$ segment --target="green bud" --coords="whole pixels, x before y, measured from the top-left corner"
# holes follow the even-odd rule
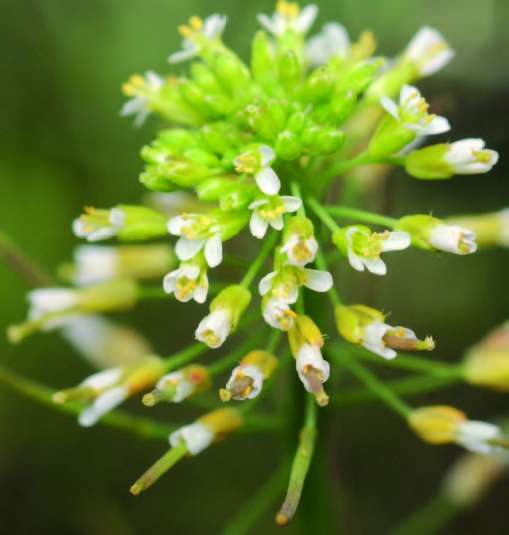
[[[219,214],[221,229],[221,237],[223,241],[226,241],[237,235],[246,225],[251,215],[249,210],[241,210],[229,212]]]
[[[349,117],[353,111],[357,102],[357,96],[352,90],[345,90],[337,93],[333,97],[329,106],[325,108],[323,119],[328,121],[332,120],[337,124],[343,121]]]
[[[161,131],[158,136],[157,140],[160,145],[168,150],[173,154],[180,154],[185,150],[198,144],[198,140],[195,133],[188,130],[174,128],[176,129],[169,129]]]
[[[231,285],[220,292],[212,301],[210,305],[210,311],[213,312],[218,309],[225,308],[231,310],[231,323],[232,325],[230,333],[235,330],[242,315],[250,304],[251,298],[251,292],[247,289],[240,285]]]
[[[322,66],[313,71],[306,81],[305,92],[306,97],[313,102],[317,102],[326,98],[329,96],[332,90],[334,81],[329,68],[325,66]]]
[[[412,243],[417,247],[428,250],[432,250],[434,249],[429,240],[430,233],[433,228],[443,224],[441,220],[432,216],[423,214],[417,214],[403,217],[399,219],[397,226],[395,228],[402,231],[408,232],[412,238]]]
[[[278,59],[278,71],[280,82],[288,91],[292,91],[300,84],[302,76],[302,68],[299,59],[293,50],[286,50]]]
[[[448,149],[448,144],[437,144],[419,150],[413,151],[406,157],[405,164],[406,171],[413,177],[426,180],[444,179],[451,178],[455,173],[447,163],[444,157]]]
[[[335,313],[336,327],[343,338],[352,343],[357,344],[362,343],[364,336],[364,328],[368,325],[374,322],[379,322],[383,323],[385,319],[383,313],[373,308],[363,305],[352,305],[348,306],[338,305],[335,309]]]
[[[182,155],[185,159],[196,164],[216,169],[220,164],[219,159],[212,153],[208,151],[202,149],[196,148],[191,148],[191,149],[184,151]]]
[[[368,151],[371,156],[378,157],[396,154],[415,140],[417,134],[404,126],[401,122],[397,121],[391,117],[386,116],[381,122],[374,134],[368,146]]]
[[[90,313],[116,311],[127,310],[134,307],[138,298],[138,287],[135,281],[130,279],[118,279],[80,289],[77,294],[77,305],[79,310],[86,313]]]
[[[206,202],[212,202],[220,200],[223,196],[228,194],[238,186],[237,182],[229,178],[217,177],[208,179],[199,184],[196,188],[196,192],[199,199]]]
[[[216,78],[209,68],[205,64],[201,62],[194,62],[191,66],[191,74],[194,81],[205,93],[210,94],[222,94],[222,89]]]
[[[240,59],[231,51],[222,50],[213,55],[210,62],[210,68],[221,84],[227,88],[230,92],[235,93],[244,88],[249,83],[250,79],[249,71]]]
[[[356,65],[347,72],[341,80],[340,87],[350,90],[356,95],[363,92],[370,86],[384,62],[384,60],[380,58],[378,59],[365,61]]]
[[[370,86],[366,93],[366,101],[379,104],[380,98],[384,96],[390,97],[394,97],[398,95],[403,85],[411,83],[418,79],[418,72],[415,65],[406,61],[400,61],[392,68],[384,73],[375,81]]]
[[[343,131],[331,128],[326,128],[321,130],[318,134],[316,138],[315,147],[318,152],[326,154],[333,153],[339,150],[339,149],[343,144],[346,138],[346,136]]]
[[[277,156],[283,160],[290,161],[297,159],[302,154],[302,147],[299,136],[293,132],[288,130],[285,130],[279,134],[276,140],[275,149]]]
[[[245,184],[241,186],[237,185],[234,190],[222,195],[219,201],[220,209],[225,211],[240,210],[244,209],[253,201],[255,196],[258,192],[258,188],[253,184]]]
[[[152,191],[159,192],[172,192],[178,189],[178,186],[170,181],[167,177],[161,176],[158,166],[148,166],[144,172],[140,174],[139,180],[146,188]]]
[[[275,59],[273,47],[266,33],[262,31],[258,31],[255,36],[252,43],[251,58],[251,68],[255,80],[261,85],[266,88],[269,88],[275,85],[277,78],[276,70],[274,69]]]
[[[120,227],[117,233],[117,237],[121,240],[144,240],[167,235],[166,224],[166,219],[164,215],[156,211],[146,207],[129,205],[120,205],[116,208],[122,212],[124,220],[122,227]]]
[[[309,124],[309,119],[307,114],[301,111],[297,111],[290,116],[286,125],[286,129],[298,135],[302,132],[305,127]]]

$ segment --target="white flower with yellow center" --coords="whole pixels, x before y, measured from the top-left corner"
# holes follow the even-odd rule
[[[228,396],[235,400],[253,399],[258,396],[262,389],[264,380],[264,375],[262,370],[258,366],[252,365],[242,365],[242,364],[234,368],[226,385],[226,391],[229,393]]]
[[[280,251],[286,254],[289,265],[303,266],[314,261],[318,248],[318,244],[315,237],[311,236],[307,238],[298,233],[294,233],[289,235],[283,243]]]
[[[219,39],[224,31],[227,21],[226,15],[213,14],[203,20],[198,17],[191,17],[189,24],[179,27],[179,31],[184,38],[182,42],[182,50],[175,52],[169,56],[168,61],[173,64],[188,60],[198,55],[203,46],[208,42]]]
[[[183,302],[187,302],[193,299],[198,303],[204,303],[207,297],[209,285],[206,269],[195,263],[189,262],[182,262],[179,268],[169,273],[164,277],[163,284],[164,291],[169,294],[173,293],[178,301]]]
[[[326,23],[319,33],[308,40],[305,47],[305,55],[311,65],[316,66],[327,63],[332,58],[346,58],[349,53],[351,44],[347,30],[343,25],[333,22]]]
[[[72,229],[75,235],[80,238],[84,238],[90,242],[100,241],[114,237],[124,225],[126,220],[126,216],[124,212],[121,208],[104,209],[86,208],[85,213],[78,218],[74,220]]]
[[[454,52],[450,47],[441,34],[436,30],[427,26],[420,29],[408,45],[404,53],[404,58],[416,65],[419,76],[428,76],[433,74],[449,63],[454,56]]]
[[[430,229],[429,237],[429,241],[432,246],[439,250],[460,255],[473,254],[477,249],[476,236],[473,231],[454,225],[438,224]]]
[[[277,195],[281,187],[280,179],[270,165],[275,161],[276,157],[275,151],[269,145],[260,145],[254,148],[251,148],[243,152],[236,157],[233,162],[237,173],[245,173],[253,176],[257,185],[262,192],[267,195]]]
[[[135,115],[134,126],[141,126],[151,112],[150,105],[150,100],[153,95],[159,93],[164,83],[164,79],[159,75],[152,71],[147,71],[144,77],[137,75],[132,76],[128,82],[123,87],[124,93],[133,98],[125,102],[119,114],[124,117]]]
[[[312,25],[318,13],[318,7],[313,4],[307,5],[301,10],[297,3],[289,2],[282,0],[278,0],[276,7],[276,12],[271,16],[264,14],[258,14],[258,22],[267,30],[275,36],[280,37],[288,31],[292,31],[299,34],[306,34]]]
[[[330,364],[323,358],[319,347],[305,342],[298,351],[296,358],[296,369],[299,377],[307,392],[316,393],[322,390],[322,384],[328,380],[330,375]]]
[[[252,211],[250,222],[250,230],[253,236],[259,239],[264,237],[268,229],[269,225],[277,231],[281,231],[284,227],[283,214],[295,212],[301,207],[302,202],[299,198],[291,196],[274,196],[256,200],[248,206]]]
[[[380,257],[381,253],[392,251],[404,250],[411,245],[411,239],[408,233],[399,231],[393,232],[386,231],[382,233],[372,233],[369,228],[362,226],[352,226],[346,230],[345,237],[347,244],[347,254],[350,265],[357,271],[362,272],[365,268],[370,272],[377,275],[385,275],[388,271],[385,263]]]
[[[267,324],[274,328],[285,331],[287,331],[293,327],[295,319],[297,315],[291,308],[289,302],[277,297],[270,297],[262,302],[262,315]]]
[[[449,145],[445,154],[444,159],[454,173],[465,175],[488,173],[498,161],[499,157],[498,152],[489,149],[485,149],[485,141],[476,137],[455,142]]]
[[[446,118],[428,113],[428,104],[417,88],[405,84],[400,91],[399,105],[388,97],[381,97],[381,104],[384,108],[394,119],[419,136],[423,136],[439,134],[446,132],[450,130],[450,124]]]
[[[217,348],[222,345],[230,333],[232,328],[232,318],[230,310],[227,308],[218,308],[203,318],[196,329],[195,336],[197,340],[202,342],[212,348]]]
[[[208,447],[213,441],[215,437],[213,431],[200,422],[196,422],[186,426],[184,426],[170,434],[169,441],[172,447],[176,447],[183,443],[184,443],[188,452],[192,455],[197,455]]]
[[[197,214],[183,214],[173,218],[168,223],[168,229],[169,233],[180,237],[176,244],[175,251],[178,258],[182,261],[192,260],[202,249],[207,263],[210,267],[217,267],[222,261],[222,250],[221,229],[215,220],[205,215]]]

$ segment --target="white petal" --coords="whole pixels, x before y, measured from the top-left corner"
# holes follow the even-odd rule
[[[392,328],[391,326],[380,322],[373,322],[365,327],[363,345],[366,349],[386,359],[391,359],[397,356],[397,353],[393,349],[386,346],[383,340],[383,338],[388,330]]]
[[[122,403],[127,398],[127,391],[125,387],[119,386],[106,391],[95,399],[92,405],[81,412],[79,416],[79,424],[84,427],[89,427],[93,425],[105,414]]]
[[[439,134],[444,133],[450,130],[451,128],[449,121],[445,118],[440,116],[435,116],[428,124],[425,129],[423,133],[425,135],[435,135]]]
[[[399,120],[399,109],[397,104],[391,99],[387,97],[383,97],[379,100],[381,105],[394,119]]]
[[[180,237],[176,244],[175,249],[176,254],[179,259],[183,261],[189,260],[195,256],[203,247],[205,243],[205,240],[191,240],[185,237]]]
[[[222,241],[219,232],[208,239],[205,244],[204,254],[208,265],[213,268],[221,264],[223,258],[222,249]]]
[[[279,192],[281,185],[280,181],[277,175],[271,167],[265,167],[260,170],[255,176],[255,180],[258,186],[262,192],[268,195],[275,195]]]
[[[165,275],[165,276],[163,280],[163,288],[166,293],[170,294],[174,292],[176,287],[177,279],[179,277],[181,270],[177,269]]]
[[[209,287],[207,278],[205,275],[205,281],[207,281],[203,284],[198,285],[194,291],[193,296],[194,299],[196,303],[202,304],[206,301],[208,292],[208,287]]]
[[[262,167],[268,167],[274,161],[276,156],[274,151],[270,146],[266,145],[261,145],[259,148],[259,152],[261,156],[261,161]]]
[[[319,292],[327,292],[332,288],[333,284],[333,280],[332,276],[329,272],[325,271],[310,269],[304,269],[306,276],[306,281],[304,285],[308,288],[314,291]]]
[[[362,259],[358,255],[354,253],[351,247],[349,247],[347,253],[349,262],[352,268],[359,272],[363,272],[365,268]]]
[[[300,33],[306,33],[312,25],[318,14],[318,8],[316,4],[311,4],[304,7],[299,14],[295,23],[295,30]]]
[[[387,269],[385,262],[380,258],[362,258],[362,261],[369,272],[373,274],[380,275],[386,275]]]
[[[265,14],[258,14],[257,17],[258,22],[267,30],[271,33],[275,35],[279,34],[278,33],[278,29],[271,18]]]
[[[262,296],[268,293],[272,287],[273,281],[276,275],[276,271],[269,273],[262,278],[259,283],[259,292]]]
[[[196,422],[192,424],[185,426],[170,434],[169,441],[172,447],[177,447],[182,442],[184,442],[190,455],[197,455],[211,444],[214,439],[214,434],[209,429],[199,422]]]
[[[250,223],[250,230],[252,235],[258,239],[262,239],[265,235],[267,231],[269,225],[268,221],[264,219],[255,211],[251,214]]]
[[[283,217],[282,215],[278,215],[275,219],[270,220],[269,224],[270,222],[271,227],[278,231],[282,230],[284,226],[284,222]]]
[[[500,437],[500,429],[495,425],[486,422],[469,420],[464,422],[459,425],[456,439],[458,443],[462,445],[467,449],[474,452],[482,454],[491,454],[495,447],[491,445],[487,441]]]
[[[168,221],[167,226],[168,232],[173,235],[180,236],[182,233],[182,228],[189,224],[189,220],[181,215],[172,218]]]
[[[382,252],[392,251],[399,250],[403,250],[407,248],[411,245],[411,239],[410,235],[406,232],[399,231],[389,232],[388,238],[382,241]]]
[[[292,196],[281,196],[280,199],[283,203],[285,210],[285,212],[290,213],[295,212],[301,208],[302,204],[302,202],[300,198]]]

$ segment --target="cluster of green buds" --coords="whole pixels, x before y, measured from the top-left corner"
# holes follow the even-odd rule
[[[330,403],[323,384],[336,374],[331,357],[338,347],[352,356],[365,350],[381,363],[410,351],[432,351],[436,344],[430,336],[422,340],[409,328],[387,324],[386,314],[367,305],[343,303],[338,290],[347,261],[355,271],[386,275],[388,268],[381,254],[413,248],[464,255],[477,251],[476,232],[481,245],[509,245],[509,217],[506,210],[493,214],[446,219],[411,213],[398,219],[342,205],[336,184],[357,179],[352,170],[378,164],[400,166],[416,179],[433,180],[489,172],[499,157],[478,138],[422,146],[426,139],[450,131],[450,121],[433,113],[415,83],[441,70],[452,58],[454,53],[438,31],[424,26],[399,56],[391,60],[375,55],[375,37],[367,31],[353,42],[342,25],[328,22],[315,36],[307,37],[319,9],[278,0],[274,14],[257,17],[263,28],[255,34],[248,63],[226,46],[221,38],[228,18],[217,13],[203,20],[195,16],[179,28],[183,48],[169,57],[170,64],[191,60],[189,71],[165,77],[153,72],[133,76],[123,87],[128,98],[121,115],[134,115],[137,126],[153,113],[168,123],[140,152],[145,166],[139,180],[150,191],[141,205],[118,205],[109,209],[88,208],[72,223],[75,235],[90,242],[106,240],[149,242],[114,246],[87,245],[77,248],[72,265],[62,267],[61,274],[74,288],[41,288],[29,293],[30,309],[28,322],[10,328],[10,340],[17,341],[34,332],[56,328],[101,367],[113,362],[121,363],[88,378],[75,388],[58,392],[53,399],[59,403],[75,400],[85,403],[79,422],[88,426],[132,395],[145,390],[144,405],[186,402],[211,387],[215,375],[237,364],[219,392],[220,401],[256,402],[267,380],[285,369],[278,361],[292,354],[305,397],[313,402],[306,416],[306,430],[314,425],[313,411]],[[143,298],[169,299],[172,295],[181,303],[193,301],[203,306],[209,299],[208,312],[196,325],[195,343],[172,359],[156,358],[145,340],[106,323],[96,314],[128,310]],[[467,420],[463,413],[450,407],[427,407],[409,412],[396,403],[418,435],[430,443],[456,442],[475,452],[488,453],[507,446],[496,426]],[[238,409],[221,408],[170,434],[171,450],[132,487],[137,495],[182,457],[195,455],[246,422]],[[507,349],[490,342],[471,351],[461,372],[470,383],[508,389]],[[265,348],[255,344],[205,365],[192,362],[200,353],[220,348],[238,333],[252,341],[253,333],[267,335]],[[301,494],[292,490],[285,501],[285,523]],[[298,453],[291,485],[306,475]],[[146,288],[141,282],[154,278],[163,280],[162,288]],[[343,343],[329,332],[332,317]],[[326,297],[310,293],[326,294],[333,308],[324,314]],[[280,345],[281,331],[287,332],[288,347]],[[217,268],[217,279],[209,284],[210,271]],[[336,262],[343,262],[334,277]],[[126,344],[118,342],[124,332]],[[257,283],[259,296],[251,288]]]

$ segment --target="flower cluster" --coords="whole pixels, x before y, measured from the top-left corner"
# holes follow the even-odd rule
[[[80,424],[89,426],[130,396],[145,390],[144,405],[184,402],[210,388],[217,373],[230,371],[219,399],[254,403],[288,354],[295,358],[296,377],[313,403],[306,416],[306,429],[313,426],[313,410],[330,402],[324,386],[342,364],[341,351],[385,361],[405,358],[405,352],[434,350],[433,338],[420,339],[409,327],[389,325],[386,314],[365,304],[347,304],[340,297],[341,276],[333,276],[333,265],[382,276],[389,272],[384,253],[415,248],[467,256],[477,250],[476,232],[482,245],[509,244],[509,218],[506,212],[448,220],[425,214],[409,214],[398,219],[346,206],[335,195],[335,182],[355,179],[355,168],[377,164],[401,166],[415,179],[432,180],[489,172],[499,157],[478,138],[421,146],[430,137],[451,131],[449,120],[434,113],[415,83],[445,67],[454,53],[437,30],[421,28],[401,55],[390,61],[376,55],[373,34],[364,33],[354,42],[341,24],[327,23],[316,35],[308,37],[318,9],[278,0],[275,14],[258,16],[262,29],[255,34],[248,63],[225,45],[221,37],[228,19],[218,13],[203,20],[195,16],[179,28],[183,49],[170,55],[169,63],[192,60],[186,75],[162,76],[151,71],[132,77],[123,89],[129,98],[121,115],[134,115],[137,126],[154,113],[169,123],[141,152],[145,167],[139,180],[151,192],[146,205],[118,205],[109,209],[88,208],[72,225],[76,236],[93,243],[113,238],[123,241],[163,240],[160,244],[86,245],[77,248],[74,264],[61,271],[77,287],[38,289],[29,294],[29,320],[9,330],[13,342],[36,331],[57,328],[78,345],[102,332],[82,323],[100,313],[129,309],[146,297],[208,304],[208,310],[195,325],[196,343],[167,359],[147,352],[128,364],[96,373],[74,388],[56,393],[55,402],[81,401]],[[497,426],[468,420],[458,409],[438,406],[408,411],[399,401],[397,407],[420,437],[431,443],[455,442],[482,454],[507,447]],[[169,456],[149,469],[131,489],[137,495],[181,457],[195,455],[250,420],[236,409],[222,407],[171,433]],[[507,365],[496,351],[490,358],[492,370],[472,352],[466,369],[468,382],[507,388]],[[223,345],[239,331],[245,338],[249,327],[248,345],[223,356]],[[358,376],[394,407],[385,385],[361,370]],[[192,362],[199,354],[212,349],[222,356],[206,366]],[[162,278],[162,290],[141,286],[142,279]],[[344,343],[325,333],[332,317]],[[289,519],[297,504],[285,502],[283,519]],[[325,293],[334,307],[324,314],[324,297]],[[254,340],[260,332],[267,339],[263,345]],[[301,493],[289,493],[287,500],[298,500]],[[335,383],[327,389],[334,400]],[[286,350],[280,336],[288,338]]]

